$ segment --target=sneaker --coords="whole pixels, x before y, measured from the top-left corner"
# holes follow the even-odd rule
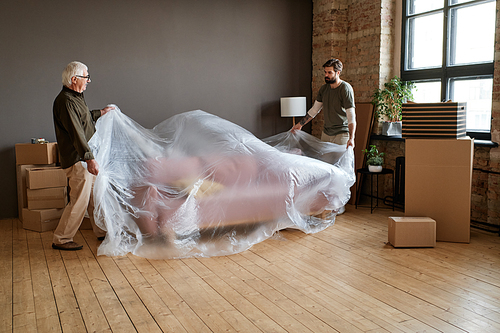
[[[345,210],[345,206],[343,206],[338,210],[337,215],[339,215],[344,214]]]
[[[52,246],[53,249],[69,251],[81,250],[83,247],[83,245],[80,245],[74,242],[70,242],[62,244],[57,244],[53,243]]]

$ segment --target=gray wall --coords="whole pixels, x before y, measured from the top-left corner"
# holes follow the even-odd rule
[[[78,60],[88,65],[92,80],[85,94],[90,109],[100,108],[110,103],[117,104],[123,112],[148,129],[178,112],[200,109],[218,115],[242,126],[261,138],[287,130],[291,127],[291,120],[279,118],[279,97],[284,96],[305,96],[311,105],[311,60],[312,2],[300,0],[121,0],[93,0],[79,1],[57,0],[3,0],[0,4],[0,107],[2,127],[0,133],[0,218],[17,217],[17,205],[14,144],[28,142],[33,137],[43,137],[50,141],[55,141],[52,119],[52,101],[61,89],[61,72],[68,62]]]

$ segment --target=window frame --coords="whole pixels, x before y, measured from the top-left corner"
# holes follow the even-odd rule
[[[472,0],[464,3],[454,4],[450,4],[450,0],[443,0],[443,7],[425,12],[416,14],[409,14],[409,2],[412,0],[402,0],[402,4],[401,65],[401,79],[404,81],[441,81],[441,101],[449,100],[450,92],[449,84],[451,79],[477,76],[483,78],[494,78],[494,60],[487,63],[474,63],[463,65],[450,65],[451,53],[455,45],[452,45],[455,39],[451,37],[451,33],[455,33],[452,29],[452,19],[450,14],[452,9],[463,7],[467,7],[478,4],[497,1],[481,0]],[[427,68],[423,69],[409,69],[409,60],[405,57],[410,54],[409,35],[409,19],[417,17],[443,11],[443,47],[442,62],[440,67]],[[482,140],[491,140],[491,122],[490,125],[490,131],[466,132],[470,137]]]

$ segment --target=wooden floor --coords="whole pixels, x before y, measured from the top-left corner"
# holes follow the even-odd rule
[[[296,231],[282,231],[280,236],[256,245],[248,251],[225,257],[177,260],[148,260],[131,255],[113,258],[96,255],[97,240],[90,230],[79,232],[75,240],[86,245],[82,251],[70,252],[57,251],[51,248],[52,233],[25,232],[18,220],[0,220],[1,267],[0,272],[0,329],[4,332],[285,332],[500,332],[500,237],[472,229],[470,244],[446,243],[439,242],[435,248],[395,249],[387,243],[387,216],[402,216],[401,212],[379,209],[370,214],[369,209],[348,207],[347,213],[338,217],[335,225],[320,233],[309,235]]]

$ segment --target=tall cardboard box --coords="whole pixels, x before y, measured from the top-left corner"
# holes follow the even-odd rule
[[[18,205],[18,211],[19,219],[23,222],[23,208],[27,208],[27,192],[26,179],[27,169],[31,168],[42,167],[55,167],[55,164],[49,165],[35,165],[29,164],[27,165],[17,165],[16,168],[17,187]]]
[[[28,209],[32,210],[41,209],[64,208],[68,202],[67,191],[67,187],[56,187],[37,189],[27,189],[27,193]]]
[[[16,157],[16,165],[29,164],[52,164],[58,162],[58,154],[57,145],[56,141],[51,143],[41,144],[21,143],[15,145]]]
[[[428,217],[389,217],[388,230],[388,241],[395,247],[434,247],[436,243],[436,221]]]
[[[61,187],[67,186],[67,178],[66,174],[62,168],[58,167],[33,167],[27,169],[26,180],[26,184],[27,188],[34,190],[39,189]]]
[[[436,221],[436,241],[460,242],[469,243],[470,237],[471,192],[474,144],[473,140],[469,138],[462,139],[406,139],[405,156],[405,216],[428,216]]]
[[[56,228],[64,209],[53,209],[35,210],[23,209],[23,228],[26,229],[41,232],[52,230]]]

